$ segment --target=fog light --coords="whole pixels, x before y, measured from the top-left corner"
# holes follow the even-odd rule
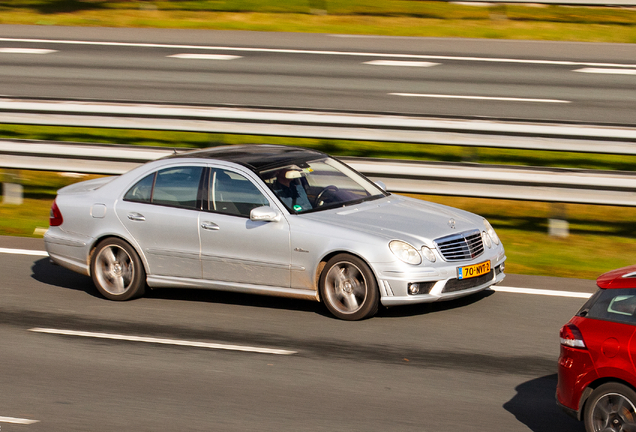
[[[415,283],[411,284],[409,284],[408,289],[409,294],[414,295],[418,294],[420,290],[419,284]]]
[[[505,263],[501,263],[503,264],[500,264],[500,269],[502,273],[504,272],[505,268]]]

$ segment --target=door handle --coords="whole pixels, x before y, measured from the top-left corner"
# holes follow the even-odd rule
[[[131,213],[127,215],[128,219],[132,221],[145,221],[145,217],[141,214],[137,213]]]
[[[216,224],[212,222],[204,222],[201,224],[201,228],[208,230],[220,230],[220,227]]]

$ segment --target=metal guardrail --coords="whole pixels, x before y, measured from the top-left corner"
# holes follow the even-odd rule
[[[549,124],[525,122],[498,122],[486,120],[463,120],[406,116],[304,111],[295,111],[196,106],[66,101],[26,100],[0,98],[0,123],[157,130],[279,136],[367,141],[517,149],[629,155],[636,155],[636,128],[603,126]]]
[[[216,107],[70,101],[0,99],[0,123],[78,126],[302,137],[484,147],[632,155],[636,155],[636,128],[584,125],[573,125],[431,118],[410,116]],[[373,179],[380,179],[394,192],[449,195],[609,205],[636,206],[636,174],[590,170],[533,168],[525,167],[358,159],[346,158],[348,163]],[[10,140],[0,141],[0,167],[105,174],[120,174],[144,162],[170,154],[174,150],[163,148]]]
[[[589,170],[536,168],[513,166],[497,166],[477,164],[461,164],[352,158],[342,158],[345,162],[374,180],[382,180],[392,192],[510,199],[607,205],[636,206],[636,173]],[[144,162],[172,154],[174,150],[165,148],[130,146],[11,140],[0,140],[0,168],[43,170],[104,174],[120,174]]]

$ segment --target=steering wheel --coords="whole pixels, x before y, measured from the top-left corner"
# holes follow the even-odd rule
[[[333,185],[329,185],[321,190],[315,199],[315,207],[320,207],[325,204],[324,200],[323,199],[325,194],[331,193],[333,194],[339,190],[337,186]]]

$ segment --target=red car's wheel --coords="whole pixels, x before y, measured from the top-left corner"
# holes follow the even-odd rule
[[[587,432],[623,432],[636,431],[636,393],[631,388],[619,383],[606,383],[594,390],[585,404],[584,413],[584,420]]]

